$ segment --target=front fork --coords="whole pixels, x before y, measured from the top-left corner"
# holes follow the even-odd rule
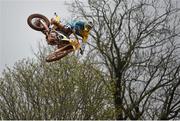
[[[47,37],[49,33],[49,28],[46,23],[42,20],[40,20],[40,22],[43,26],[45,29],[45,31],[43,32]]]

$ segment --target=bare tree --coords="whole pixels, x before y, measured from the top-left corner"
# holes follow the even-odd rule
[[[75,0],[72,6],[74,13],[78,14],[81,19],[90,20],[95,24],[91,34],[90,49],[90,54],[96,54],[96,59],[105,73],[111,77],[111,81],[106,81],[106,83],[111,83],[113,88],[113,92],[115,112],[115,119],[176,119],[180,118],[180,100],[179,96],[180,84],[180,44],[179,40],[180,28],[180,19],[179,8],[175,5],[179,4],[177,0],[89,0],[85,2],[81,0]]]

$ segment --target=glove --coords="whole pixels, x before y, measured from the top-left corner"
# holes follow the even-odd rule
[[[81,48],[84,52],[85,48],[85,43],[81,43]]]
[[[80,54],[83,55],[85,48],[85,43],[82,43],[81,46],[80,50]]]

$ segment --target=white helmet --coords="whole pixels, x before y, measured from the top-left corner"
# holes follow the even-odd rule
[[[88,21],[86,25],[89,29],[93,28],[93,23],[90,21]]]

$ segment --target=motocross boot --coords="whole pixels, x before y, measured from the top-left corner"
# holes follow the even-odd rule
[[[62,30],[64,26],[58,22],[53,18],[51,20],[51,24],[56,26],[59,30]]]
[[[55,20],[53,17],[51,20],[51,24],[57,26],[55,27],[57,31],[58,30],[64,32],[64,34],[68,35],[66,36],[71,36],[69,35],[73,33],[72,32],[71,28],[65,25],[63,25]]]

